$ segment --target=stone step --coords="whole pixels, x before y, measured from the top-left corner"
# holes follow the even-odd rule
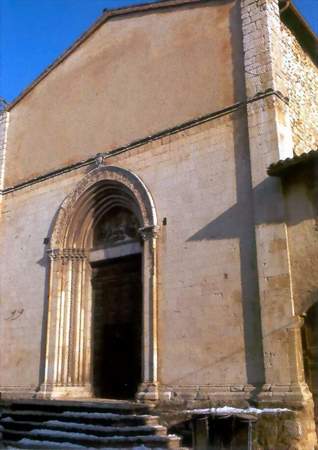
[[[45,430],[55,430],[72,432],[76,432],[80,431],[82,433],[93,434],[96,436],[111,436],[115,434],[118,436],[151,435],[167,435],[167,428],[159,425],[149,426],[150,425],[128,426],[123,427],[119,426],[105,426],[93,424],[66,422],[58,420],[51,420],[47,422],[43,422],[15,421],[9,417],[0,421],[6,430],[17,431],[30,431],[36,428],[39,428]]]
[[[9,410],[2,410],[2,419],[10,418],[15,421],[46,422],[50,420],[57,420],[65,422],[87,423],[103,425],[115,426],[136,425],[158,425],[159,421],[158,416],[127,414],[120,414],[100,412],[72,411],[64,411],[60,413],[55,412],[30,410],[17,410],[13,411]]]
[[[7,447],[11,445],[15,448],[39,448],[43,450],[58,448],[64,450],[76,448],[83,449],[136,449],[140,450],[153,449],[181,449],[181,439],[175,435],[167,435],[167,429],[159,424],[159,417],[150,414],[151,408],[131,402],[107,402],[33,401],[16,402],[2,404],[0,424],[2,428],[3,440]]]
[[[24,439],[24,442],[7,441],[5,448],[7,450],[85,450],[96,450],[93,448],[89,448],[81,446],[73,445],[71,447],[67,447],[63,444],[49,441],[41,441],[33,440],[31,443]],[[133,446],[135,447],[121,447],[121,450],[148,450],[150,447],[141,446],[137,446],[139,447]],[[162,448],[158,447],[154,447],[150,450],[165,450]],[[189,448],[181,447],[176,450],[192,450]],[[115,448],[109,447],[107,448],[103,447],[106,450],[110,450]]]
[[[153,448],[176,449],[180,448],[180,438],[174,435],[158,436],[159,435],[147,436],[140,435],[132,436],[117,436],[101,437],[93,435],[89,435],[84,433],[74,433],[52,430],[34,429],[30,432],[20,431],[13,431],[5,429],[3,432],[3,439],[5,446],[12,442],[24,444],[26,441],[32,444],[32,441],[42,441],[44,446],[46,442],[62,443],[65,447],[70,446],[70,448],[74,445],[81,446],[85,448],[121,448],[119,449],[141,446],[145,446],[149,448]]]
[[[70,411],[74,411],[101,412],[119,414],[151,414],[152,407],[131,401],[112,401],[108,400],[102,401],[73,401],[51,400],[20,400],[18,401],[0,401],[0,409],[9,409],[13,411],[26,410],[47,411],[60,413],[66,410]]]
[[[48,441],[39,441],[33,440],[32,442],[24,439],[24,442],[7,441],[4,449],[9,450],[85,450],[95,450],[95,448],[89,448],[81,446],[73,445],[70,447],[65,447],[65,443],[59,443]],[[120,447],[120,450],[166,450],[161,447],[152,447],[152,448],[141,445],[143,446],[124,447]],[[114,450],[114,447],[103,447],[99,450]],[[174,450],[190,450],[192,449],[184,447],[180,447]]]

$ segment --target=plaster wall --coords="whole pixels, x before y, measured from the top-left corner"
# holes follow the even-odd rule
[[[161,225],[159,241],[159,378],[161,383],[168,386],[229,385],[241,386],[258,381],[261,377],[260,369],[255,362],[255,353],[259,348],[256,331],[259,327],[254,311],[258,300],[255,270],[254,230],[252,222],[250,176],[247,149],[244,113],[238,112],[196,126],[107,159],[107,163],[128,169],[140,176],[150,190],[155,201],[160,224],[165,216],[168,225]],[[1,341],[3,350],[0,365],[1,386],[27,386],[31,389],[38,385],[43,355],[46,308],[47,263],[43,238],[50,235],[52,221],[61,202],[84,174],[86,168],[41,183],[5,196],[2,225],[0,239],[5,258],[1,258]]]
[[[285,24],[281,22],[282,65],[284,77],[286,81],[287,94],[289,98],[289,108],[293,142],[293,146],[294,154],[298,155],[316,149],[318,145],[318,68],[311,58],[301,46],[297,39]]]
[[[150,12],[138,13],[110,18],[12,108],[8,140],[8,153],[5,174],[5,185],[9,186],[78,161],[129,143],[189,120],[224,108],[243,98],[241,33],[239,15],[239,0],[223,0],[219,2],[208,2],[204,4],[162,9]]]

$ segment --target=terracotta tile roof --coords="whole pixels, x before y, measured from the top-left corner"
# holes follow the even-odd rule
[[[267,171],[270,176],[275,176],[280,177],[285,175],[290,172],[290,170],[296,167],[307,165],[318,161],[318,149],[314,150],[307,152],[309,153],[304,153],[300,155],[296,155],[292,158],[287,158],[279,161],[270,165]]]

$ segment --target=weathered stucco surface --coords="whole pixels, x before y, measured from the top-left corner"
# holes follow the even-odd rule
[[[303,48],[288,27],[283,22],[281,24],[282,65],[284,76],[286,80],[292,131],[293,141],[293,150],[296,155],[313,150],[317,149],[318,145],[318,68],[309,55]]]
[[[121,146],[205,114],[230,106],[244,95],[242,83],[242,72],[239,62],[242,57],[240,49],[239,1],[227,0],[220,2],[211,2],[193,7],[189,6],[136,14],[128,18],[124,16],[108,20],[78,48],[12,109],[8,143],[10,149],[7,160],[5,184],[9,186],[21,181],[115,148]],[[31,152],[38,157],[29,165]]]

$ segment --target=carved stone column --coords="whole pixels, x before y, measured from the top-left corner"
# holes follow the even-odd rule
[[[78,249],[53,249],[48,252],[51,261],[48,306],[48,328],[46,348],[45,373],[45,379],[38,396],[43,398],[88,397],[92,396],[91,387],[91,305],[89,283],[90,266],[84,250]]]
[[[143,259],[143,348],[142,381],[137,395],[137,399],[143,401],[158,401],[158,332],[157,334],[158,306],[157,302],[158,300],[157,291],[158,287],[157,272],[157,242],[159,226],[150,226],[139,229],[139,232],[144,242]]]

